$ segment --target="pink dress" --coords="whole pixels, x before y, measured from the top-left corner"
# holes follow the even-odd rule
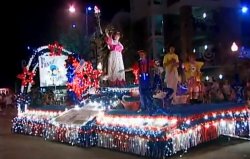
[[[124,84],[125,80],[125,72],[123,71],[124,69],[124,64],[123,59],[122,52],[124,48],[122,44],[118,41],[113,40],[111,37],[107,37],[106,42],[110,50],[110,52],[108,60],[108,80],[112,82],[110,83],[117,83],[114,85]]]

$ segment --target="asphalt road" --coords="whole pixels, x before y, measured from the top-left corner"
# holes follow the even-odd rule
[[[45,141],[41,138],[37,137],[27,136],[17,134],[13,134],[10,132],[11,120],[15,115],[14,111],[9,111],[4,114],[0,112],[0,159],[139,159],[144,157],[139,157],[135,155],[127,154],[99,148],[90,148],[86,149],[62,144],[54,142]],[[205,144],[201,144],[200,146],[193,148],[186,153],[180,153],[170,158],[171,159],[183,158],[184,159],[250,159],[250,141],[239,140],[225,137],[219,139]]]

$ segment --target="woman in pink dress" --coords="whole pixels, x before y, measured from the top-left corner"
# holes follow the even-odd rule
[[[106,32],[106,42],[110,51],[109,57],[108,60],[108,80],[109,80],[111,85],[114,86],[121,86],[125,84],[125,72],[120,70],[124,70],[124,64],[123,59],[122,52],[124,48],[122,44],[120,42],[120,34],[121,33],[117,32],[113,35],[113,37],[108,34],[108,32]]]

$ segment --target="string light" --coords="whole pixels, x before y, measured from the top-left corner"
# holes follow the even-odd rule
[[[155,116],[139,115],[111,115],[100,112],[96,114],[96,118],[89,118],[88,121],[81,125],[67,124],[62,124],[53,122],[56,117],[66,115],[70,110],[62,112],[55,112],[28,110],[24,113],[14,119],[12,128],[13,132],[43,137],[45,140],[49,140],[85,147],[96,146],[128,152],[144,156],[155,158],[160,158],[170,156],[182,150],[185,152],[190,148],[195,146],[201,143],[209,141],[216,138],[220,135],[245,135],[249,133],[249,115],[246,107],[239,107],[225,110],[208,112],[200,116],[200,114],[183,118],[177,117],[159,115]]]

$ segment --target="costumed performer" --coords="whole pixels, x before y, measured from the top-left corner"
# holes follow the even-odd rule
[[[154,65],[153,69],[154,73],[153,88],[155,90],[161,90],[163,89],[162,80],[162,73],[164,72],[163,67],[160,66],[160,64],[159,60],[154,60]]]
[[[139,111],[146,111],[151,112],[153,108],[153,95],[151,90],[150,77],[150,73],[149,75],[150,69],[150,61],[147,57],[147,53],[143,50],[139,50],[138,53],[140,58],[138,63],[139,65],[139,87],[140,101],[141,107]]]
[[[177,69],[179,65],[179,60],[178,56],[175,52],[175,48],[171,46],[168,53],[165,54],[163,61],[163,66],[165,70],[165,77],[164,82],[166,83],[167,87],[172,89],[174,90],[173,95],[173,103],[175,103],[175,99],[176,95],[178,80],[179,80],[178,71]]]
[[[187,81],[189,94],[190,96],[190,100],[194,100],[194,102],[198,102],[199,98],[201,95],[202,89],[201,78],[202,72],[201,74],[201,69],[204,64],[204,62],[196,61],[195,54],[194,55],[193,53],[188,56],[188,61],[183,64],[184,72],[185,76]]]
[[[106,29],[105,31],[106,35],[106,39],[105,40],[107,44],[110,51],[108,59],[108,77],[107,77],[110,82],[111,85],[114,86],[123,86],[125,83],[125,72],[120,72],[120,70],[124,70],[124,64],[123,59],[122,52],[124,48],[122,44],[120,42],[120,32],[116,32],[112,35],[109,35],[109,33]]]

